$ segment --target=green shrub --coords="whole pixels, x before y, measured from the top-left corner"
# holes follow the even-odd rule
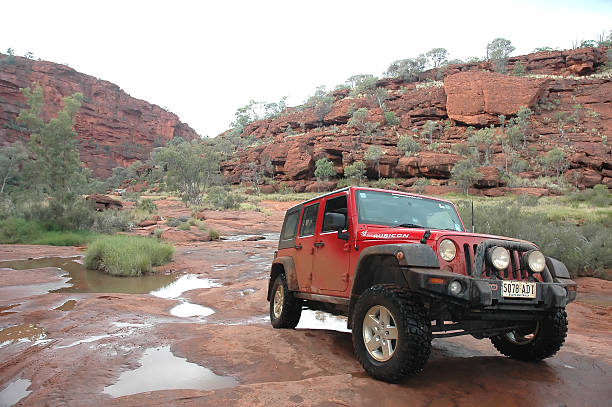
[[[183,222],[185,223],[182,223],[177,227],[179,230],[188,231],[190,230],[190,224],[187,222]]]
[[[163,233],[163,229],[159,227],[158,227],[154,229],[153,234],[156,238],[161,239],[162,233]]]
[[[612,205],[612,195],[609,191],[606,185],[598,184],[593,187],[592,189],[588,189],[583,191],[578,191],[571,194],[565,198],[566,201],[576,203],[582,202],[587,203],[599,207],[604,207]]]
[[[420,151],[420,146],[418,142],[414,140],[413,136],[407,134],[405,135],[401,135],[398,140],[397,146],[399,151],[403,153],[407,156],[410,156]]]
[[[212,208],[219,210],[238,209],[240,205],[243,202],[247,199],[237,193],[232,192],[222,187],[216,186],[208,189],[207,194],[207,199]]]
[[[90,243],[101,236],[94,232],[86,230],[78,230],[76,231],[46,231],[35,237],[27,243],[37,245],[66,246],[82,246]]]
[[[9,244],[29,242],[33,238],[40,235],[44,230],[42,226],[38,222],[28,221],[22,218],[12,217],[0,221],[0,244]]]
[[[98,239],[90,244],[85,254],[84,263],[87,268],[101,270],[113,275],[124,276],[138,276],[144,273],[151,272],[153,266],[158,266],[171,261],[174,251],[173,247],[157,240],[149,238],[123,235],[116,235]]]
[[[131,213],[125,210],[109,209],[96,213],[94,222],[91,228],[91,230],[98,233],[111,234],[118,231],[131,231],[134,226],[135,221]]]
[[[212,228],[211,227],[209,231],[209,235],[211,239],[212,240],[219,240],[220,236],[218,231]]]
[[[316,168],[314,174],[316,178],[320,181],[327,181],[329,178],[337,175],[332,162],[325,157],[324,157],[317,160],[315,164]]]
[[[52,200],[44,202],[39,202],[31,204],[22,209],[24,216],[26,220],[38,222],[47,230],[81,230],[90,229],[94,223],[97,215],[92,201],[87,201],[84,199],[77,199],[65,203],[61,203],[56,200]]]
[[[156,213],[158,209],[157,206],[152,200],[148,198],[145,198],[140,200],[135,204],[136,208],[146,212],[150,214]]]
[[[399,119],[395,114],[394,112],[390,111],[385,111],[384,113],[385,123],[390,126],[394,126],[398,124],[399,124]]]

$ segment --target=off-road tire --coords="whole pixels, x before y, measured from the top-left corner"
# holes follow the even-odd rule
[[[293,293],[288,290],[288,287],[284,273],[280,273],[275,280],[272,287],[270,302],[270,317],[271,323],[274,328],[285,328],[292,329],[296,327],[300,319],[302,310],[302,301],[294,297]],[[282,289],[282,306],[280,312],[275,312],[275,306],[277,298],[277,291]]]
[[[567,333],[567,315],[563,307],[552,312],[537,323],[536,333],[530,341],[523,344],[519,344],[509,338],[507,334],[497,336],[490,339],[495,348],[502,354],[511,358],[527,361],[538,361],[552,356],[556,354],[564,343]]]
[[[375,285],[361,294],[355,306],[353,317],[352,339],[355,355],[368,374],[376,379],[392,383],[397,382],[403,378],[421,372],[428,359],[431,351],[431,327],[427,311],[423,304],[406,289],[391,285]],[[388,310],[395,323],[397,330],[397,337],[394,350],[389,359],[385,361],[376,360],[366,348],[363,324],[369,310],[377,306],[382,306]]]

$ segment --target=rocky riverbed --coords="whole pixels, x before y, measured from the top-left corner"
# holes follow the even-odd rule
[[[410,405],[435,406],[492,405],[514,406],[537,405],[598,406],[608,404],[612,396],[610,377],[612,373],[612,282],[581,277],[577,302],[568,306],[570,327],[567,342],[557,356],[542,363],[525,363],[500,356],[489,342],[468,337],[434,340],[431,358],[422,374],[394,386],[368,378],[352,354],[351,336],[342,319],[318,312],[305,312],[297,330],[276,330],[270,327],[266,297],[268,271],[277,242],[270,238],[257,241],[229,240],[178,245],[174,261],[156,275],[139,280],[101,276],[99,272],[84,270],[80,264],[81,248],[0,245],[0,405],[33,406],[142,405],[313,406]],[[256,234],[277,233],[283,208],[277,208],[268,217],[271,227],[258,226]],[[250,237],[249,225],[234,225],[226,230]]]

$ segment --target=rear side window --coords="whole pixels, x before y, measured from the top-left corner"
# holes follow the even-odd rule
[[[303,212],[302,221],[301,220],[299,235],[300,237],[314,235],[316,224],[316,222],[319,206],[318,202],[317,204],[311,205],[305,208]]]
[[[293,246],[297,231],[297,226],[299,218],[300,210],[296,209],[294,211],[287,213],[284,221],[279,242],[279,248],[287,248]]]
[[[347,196],[345,195],[340,196],[328,199],[325,205],[325,211],[323,220],[322,233],[336,231],[325,224],[325,214],[330,213],[339,213],[345,215],[346,218],[348,214],[347,203]],[[347,222],[345,222],[345,230],[347,227]]]

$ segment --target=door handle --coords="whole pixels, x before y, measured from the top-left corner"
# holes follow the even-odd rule
[[[315,242],[314,245],[316,247],[322,247],[324,246],[324,242],[320,241],[322,242]]]
[[[301,250],[302,249],[302,245],[300,244],[296,245],[293,247],[298,250]]]

